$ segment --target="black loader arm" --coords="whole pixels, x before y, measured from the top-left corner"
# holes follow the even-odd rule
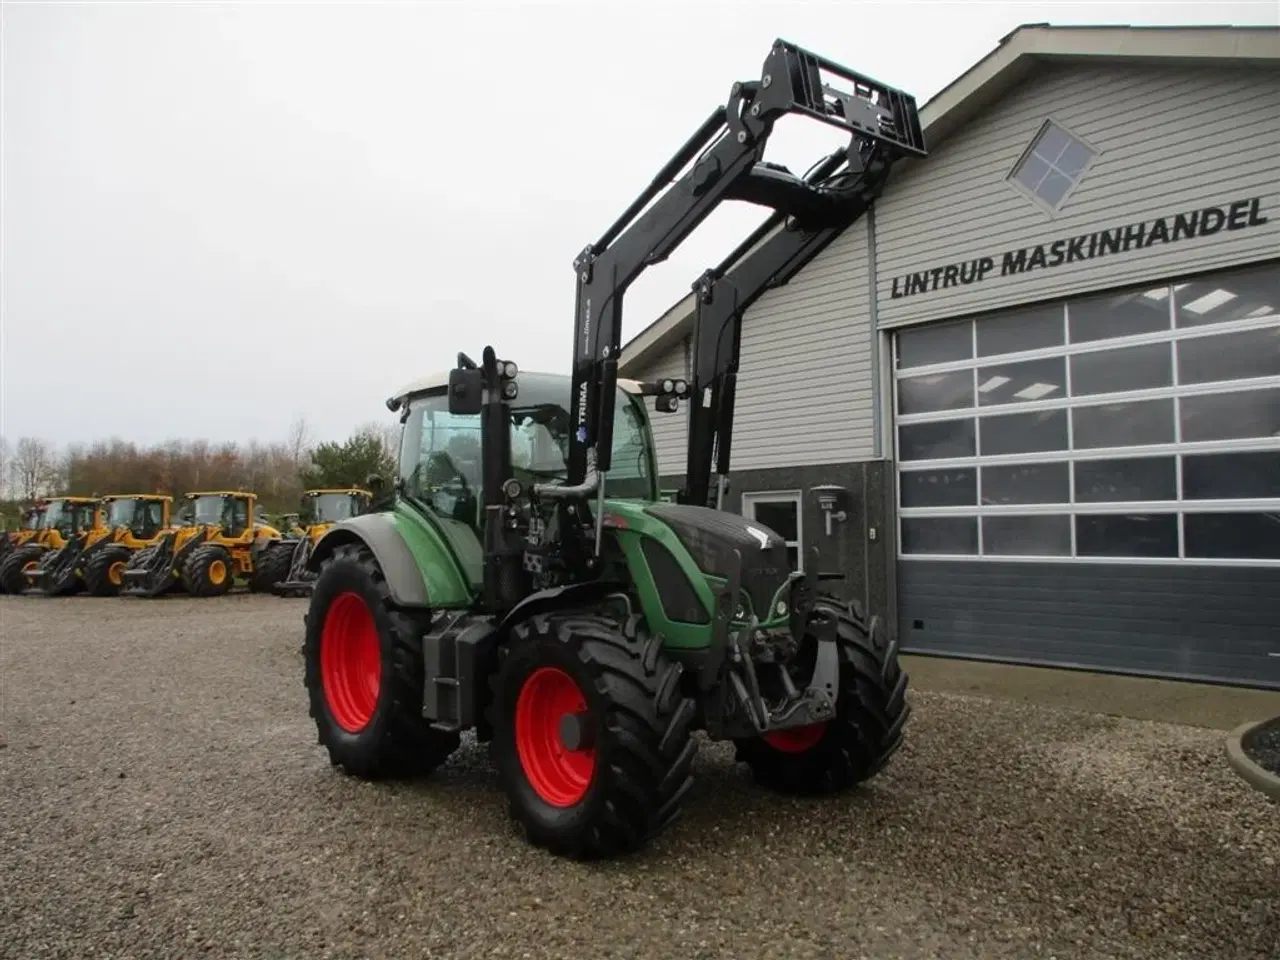
[[[567,484],[578,487],[586,483],[591,452],[598,477],[593,491],[602,498],[605,475],[610,468],[616,385],[625,291],[647,267],[662,262],[725,200],[744,201],[774,209],[779,223],[793,221],[825,229],[849,222],[849,197],[763,161],[764,148],[776,122],[788,113],[808,116],[848,132],[851,139],[843,157],[852,167],[863,163],[866,144],[874,144],[897,155],[925,156],[923,139],[913,98],[782,40],[774,41],[758,80],[733,84],[727,104],[716,108],[643,192],[595,244],[588,245],[574,261],[577,288]],[[597,549],[601,515],[596,509]]]
[[[685,485],[678,495],[679,502],[721,508],[730,464],[736,381],[739,366],[742,322],[745,312],[768,290],[785,285],[846,229],[862,217],[885,187],[891,167],[903,151],[871,138],[859,138],[847,149],[825,158],[806,176],[806,182],[833,202],[816,217],[775,213],[716,267],[708,270],[693,284],[696,305],[693,329]],[[910,128],[919,129],[914,104],[905,98],[901,109],[910,113]],[[716,482],[713,491],[710,483],[714,458]]]

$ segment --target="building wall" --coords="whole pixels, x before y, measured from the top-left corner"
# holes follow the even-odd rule
[[[877,205],[876,230],[879,324],[885,328],[1255,260],[1280,250],[1280,73],[1244,68],[1213,68],[1057,65],[1041,69],[1018,93],[1004,99],[943,145],[936,155],[894,179]],[[1172,229],[1174,215],[1255,199],[1267,223],[1150,245],[1034,269],[1005,272],[1005,252],[1034,255],[1034,246],[1145,222],[1149,231],[1162,216]],[[1048,118],[1100,152],[1057,213],[1037,204],[1005,179]],[[982,279],[963,284],[958,277],[972,276],[975,264],[988,266]],[[928,289],[919,291],[908,277],[923,273]],[[932,269],[958,267],[949,286],[945,271],[934,277]]]
[[[767,292],[746,314],[743,325],[731,467],[735,471],[851,462],[873,456],[872,363],[874,333],[871,318],[869,219],[864,217],[829,245],[786,286]]]
[[[656,398],[650,397],[645,399],[658,452],[659,472],[663,477],[683,475],[686,456],[688,410],[684,403],[676,413],[657,413],[655,408]],[[687,378],[690,374],[689,367],[690,345],[686,336],[657,360],[641,369],[627,372],[628,377],[643,380],[656,380],[666,378]]]
[[[872,323],[868,216],[837,238],[788,285],[765,293],[744,316],[737,388],[731,469],[735,471],[845,463],[873,457],[873,356],[875,336]],[[686,453],[687,409],[676,415],[653,417],[663,475],[682,472]],[[688,338],[648,366],[627,375],[647,379],[659,376],[688,375]]]

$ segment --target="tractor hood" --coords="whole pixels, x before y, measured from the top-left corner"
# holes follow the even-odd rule
[[[741,556],[741,584],[757,617],[764,620],[784,612],[770,609],[773,598],[792,576],[785,539],[763,524],[736,514],[701,506],[659,503],[646,506],[644,511],[669,526],[705,575],[729,579],[735,563],[735,550]]]

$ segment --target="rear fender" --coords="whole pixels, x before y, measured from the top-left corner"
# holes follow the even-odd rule
[[[600,580],[565,585],[541,590],[526,597],[505,616],[494,632],[503,639],[516,623],[542,612],[549,612],[581,605],[595,605],[611,594],[619,594],[630,603],[627,597],[628,584],[622,581]]]
[[[425,521],[407,511],[394,510],[365,514],[339,522],[329,529],[316,544],[307,563],[307,569],[316,573],[337,548],[345,544],[362,543],[372,552],[385,577],[393,602],[398,606],[407,608],[464,609],[471,606],[474,598],[460,566],[439,533]]]

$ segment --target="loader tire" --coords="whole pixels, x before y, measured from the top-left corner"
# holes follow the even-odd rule
[[[680,692],[682,666],[663,655],[661,637],[648,633],[638,615],[620,619],[597,608],[537,614],[514,626],[510,640],[501,647],[489,714],[493,737],[491,749],[513,818],[520,823],[529,842],[558,856],[582,860],[620,856],[636,851],[675,821],[692,782],[691,767],[697,748],[691,728],[696,711],[694,703]]]
[[[256,555],[254,562],[254,570],[248,582],[249,591],[256,593],[270,593],[273,586],[286,578],[289,572],[295,546],[295,542],[278,541],[269,544]]]
[[[6,557],[0,565],[0,586],[6,594],[21,595],[27,590],[27,582],[23,572],[33,564],[39,564],[47,551],[45,547],[29,544],[16,549]]]
[[[113,546],[101,550],[94,555],[84,567],[83,580],[87,591],[91,596],[100,597],[114,596],[118,595],[124,582],[123,574],[132,556],[132,552],[127,547]]]
[[[824,595],[816,604],[825,613],[836,618],[840,675],[835,718],[827,722],[735,741],[737,760],[747,764],[758,782],[775,790],[801,794],[826,794],[846,790],[868,780],[882,770],[902,744],[903,730],[912,710],[905,696],[908,678],[898,663],[898,642],[886,643],[878,616],[866,623],[858,606]],[[813,658],[808,656],[802,670],[811,670]]]
[[[425,674],[421,638],[430,625],[429,613],[395,609],[384,574],[371,551],[362,543],[340,545],[315,585],[304,621],[304,682],[319,744],[327,750],[332,765],[366,781],[424,776],[446,761],[460,745],[459,733],[436,730],[422,715]]]
[[[234,567],[230,552],[218,544],[206,544],[195,548],[182,565],[182,584],[190,596],[204,598],[226,595],[234,585]]]

